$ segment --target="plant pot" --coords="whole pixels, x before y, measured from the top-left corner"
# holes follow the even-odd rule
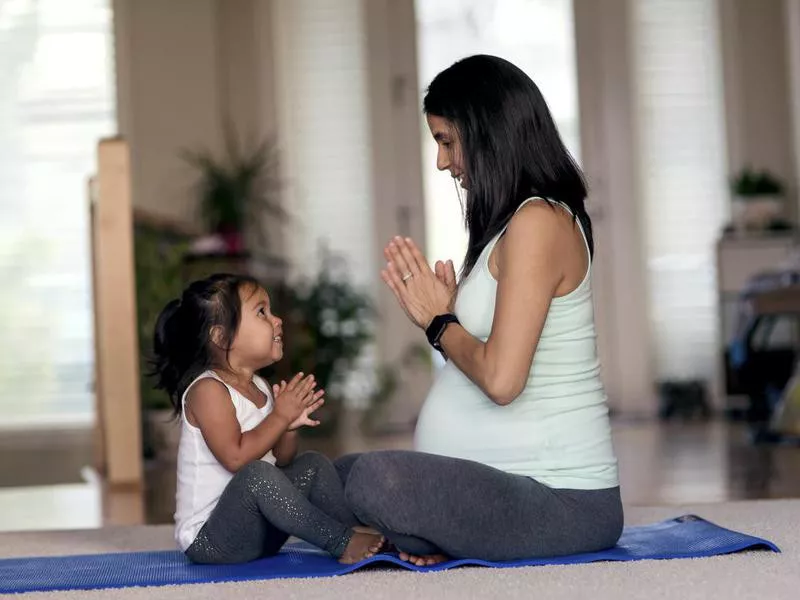
[[[734,198],[732,205],[732,220],[735,227],[738,231],[762,231],[767,229],[771,223],[781,218],[783,210],[783,197],[774,195],[766,195],[762,196],[738,196]]]
[[[172,409],[145,410],[145,419],[154,460],[176,462],[181,429],[181,420],[175,418]]]
[[[225,253],[228,254],[238,254],[244,251],[245,244],[243,232],[237,228],[230,226],[223,226],[217,231],[217,235],[221,238]]]

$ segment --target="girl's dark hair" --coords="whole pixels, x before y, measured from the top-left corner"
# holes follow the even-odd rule
[[[592,254],[593,246],[591,223],[584,204],[587,192],[582,173],[563,143],[546,103],[538,87],[523,71],[504,59],[486,55],[475,55],[459,61],[437,75],[431,83],[424,98],[423,107],[425,113],[445,118],[453,124],[459,137],[468,185],[465,218],[469,236],[462,277],[469,274],[485,246],[507,223],[523,200],[534,195],[566,203],[583,226]]]
[[[193,282],[185,289],[180,298],[170,301],[159,315],[155,327],[152,365],[156,388],[165,390],[169,395],[176,414],[180,414],[182,395],[189,384],[202,372],[212,367],[213,357],[211,350],[211,329],[219,326],[222,335],[218,345],[229,352],[241,319],[241,289],[251,286],[256,289],[260,284],[252,277],[227,274],[215,274],[206,279]]]

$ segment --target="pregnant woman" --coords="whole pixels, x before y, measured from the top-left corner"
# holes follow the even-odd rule
[[[439,74],[430,85],[423,103],[430,131],[438,145],[437,168],[450,174],[464,191],[465,219],[469,237],[463,268],[457,280],[451,260],[431,268],[411,239],[395,238],[386,246],[383,278],[410,319],[447,360],[426,397],[417,425],[414,451],[383,451],[343,457],[337,464],[351,508],[362,522],[380,531],[400,551],[402,559],[426,566],[450,557],[474,557],[490,560],[507,560],[595,551],[615,545],[624,525],[617,467],[597,352],[591,288],[593,249],[591,224],[584,205],[586,190],[581,172],[565,148],[539,88],[520,69],[500,58],[481,55],[463,59]]]

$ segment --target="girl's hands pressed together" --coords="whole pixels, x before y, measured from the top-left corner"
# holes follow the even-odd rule
[[[312,374],[304,377],[302,373],[297,373],[289,383],[283,381],[273,385],[273,393],[275,404],[275,413],[289,422],[288,430],[293,431],[304,426],[315,427],[321,423],[316,420],[312,419],[310,415],[324,404],[324,390],[315,391],[316,382]]]
[[[420,328],[426,329],[434,317],[441,314],[452,312],[456,289],[455,275],[452,262],[442,263],[437,261],[435,274],[431,269],[421,252],[410,238],[395,237],[385,248],[384,254],[388,262],[386,268],[381,271],[381,277],[390,288],[411,321]]]

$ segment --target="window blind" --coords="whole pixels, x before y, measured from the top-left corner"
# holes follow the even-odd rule
[[[113,73],[111,10],[108,0],[0,0],[0,243],[0,384],[0,427],[45,424],[90,423],[93,415],[93,340],[88,218],[87,179],[94,171],[97,139],[114,133],[116,126]]]
[[[712,378],[715,370],[717,319],[716,315],[714,243],[727,214],[723,100],[717,8],[716,2],[705,0],[632,0],[632,11],[636,119],[638,140],[640,185],[644,234],[644,251],[648,275],[648,299],[655,372],[659,378]]]

